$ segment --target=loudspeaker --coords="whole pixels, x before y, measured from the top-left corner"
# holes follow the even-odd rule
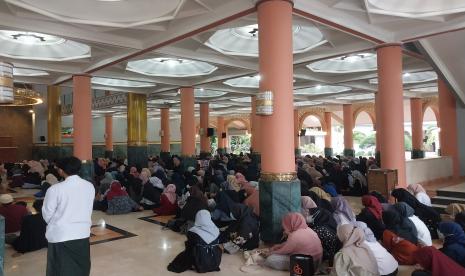
[[[40,136],[39,139],[41,142],[45,142],[46,140],[45,136]]]
[[[210,137],[214,135],[214,128],[207,128],[207,137]]]
[[[301,129],[300,131],[300,135],[298,136],[305,136],[306,134],[306,129]]]
[[[224,131],[222,134],[222,138],[227,138],[227,135]]]

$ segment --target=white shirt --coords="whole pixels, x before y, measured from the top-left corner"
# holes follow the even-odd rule
[[[419,219],[416,215],[414,215],[407,218],[414,224],[417,231],[417,235],[418,241],[421,245],[428,246],[432,246],[432,240],[431,235],[429,230],[423,221]]]
[[[371,250],[377,262],[378,270],[380,275],[388,275],[394,272],[398,267],[398,263],[392,255],[378,242],[370,242],[364,241],[364,242]]]
[[[87,238],[90,236],[90,229],[92,222],[91,217],[93,206],[93,202],[95,195],[95,190],[92,184],[76,175],[73,175],[66,178],[64,181],[51,186],[47,191],[42,209],[42,214],[44,219],[47,224],[46,237],[49,243],[54,243]]]
[[[431,207],[432,206],[430,197],[425,193],[424,192],[420,192],[415,195],[415,196],[419,202],[420,201],[423,204]]]

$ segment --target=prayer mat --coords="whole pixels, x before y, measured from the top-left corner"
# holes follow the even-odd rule
[[[100,225],[93,225],[91,228],[90,244],[92,245],[113,241],[128,238],[138,236],[134,234],[113,226],[108,224],[102,224],[104,225],[98,224]]]
[[[164,226],[171,220],[174,219],[175,215],[165,216],[151,215],[153,216],[141,217],[138,219],[142,220],[159,225]]]

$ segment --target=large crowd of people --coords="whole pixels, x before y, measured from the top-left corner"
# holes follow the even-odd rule
[[[296,158],[296,170],[301,188],[301,212],[290,212],[282,217],[282,242],[269,247],[260,242],[260,197],[259,188],[260,164],[250,154],[218,154],[207,160],[199,160],[195,166],[186,166],[181,157],[175,155],[169,158],[149,157],[146,166],[128,166],[126,160],[98,158],[94,160],[94,186],[93,209],[115,215],[151,209],[155,215],[172,217],[165,227],[186,236],[185,249],[166,267],[170,271],[179,273],[188,270],[200,272],[220,271],[222,254],[259,254],[257,261],[252,263],[279,270],[289,270],[291,255],[300,254],[310,256],[315,271],[337,275],[397,275],[399,265],[419,265],[412,275],[465,275],[465,207],[455,203],[447,208],[452,219],[445,222],[431,204],[431,200],[423,187],[418,184],[393,190],[391,196],[397,200],[392,205],[385,196],[369,189],[366,177],[369,169],[378,168],[375,158],[359,158],[308,156]],[[62,160],[53,161],[41,160],[1,165],[2,182],[11,188],[38,189],[33,208],[26,208],[24,202],[15,202],[11,194],[1,194],[0,199],[0,214],[5,217],[6,240],[21,254],[48,246],[45,230],[49,222],[53,196],[64,188],[53,188],[58,183],[78,181],[59,172]],[[361,197],[363,209],[356,214],[350,203],[349,197]]]

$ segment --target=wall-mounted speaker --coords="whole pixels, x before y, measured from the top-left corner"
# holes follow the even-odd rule
[[[45,142],[46,140],[45,136],[40,136],[39,139],[41,142]]]
[[[207,136],[209,137],[214,136],[214,128],[207,128]]]
[[[226,132],[223,132],[222,134],[222,138],[227,138],[227,136]]]
[[[305,136],[306,134],[306,129],[301,129],[300,132],[299,136]]]

